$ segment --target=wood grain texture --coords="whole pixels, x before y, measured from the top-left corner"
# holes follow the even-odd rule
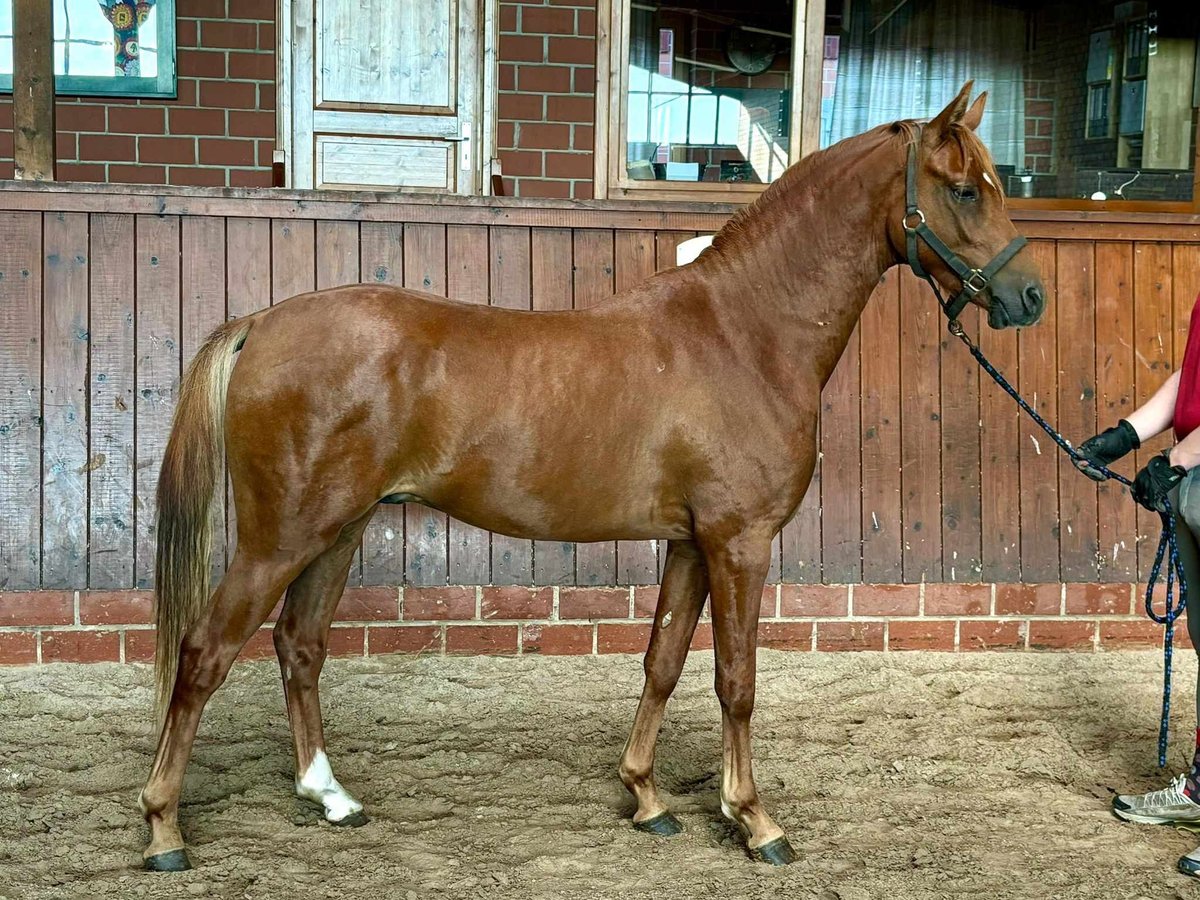
[[[820,410],[822,567],[823,580],[829,583],[860,582],[862,575],[862,488],[859,349],[860,335],[857,327],[822,394]]]
[[[55,177],[56,147],[54,65],[54,18],[51,5],[41,0],[14,0],[11,6],[12,34],[13,98],[12,102],[14,177],[18,180],[53,181]]]
[[[988,377],[980,375],[980,500],[982,547],[982,580],[1007,583],[1020,581],[1021,576],[1021,499],[1020,440],[1024,412]],[[979,346],[992,364],[1014,384],[1019,381],[1017,333],[1013,330],[996,330],[982,326],[977,333]]]
[[[940,392],[942,517],[942,578],[948,582],[978,582],[982,573],[981,455],[980,404],[981,379],[986,382],[985,389],[994,386],[957,338],[948,333],[944,319],[941,323],[941,387]],[[978,335],[981,328],[988,327],[977,306],[970,305],[959,315],[960,321],[970,334]]]

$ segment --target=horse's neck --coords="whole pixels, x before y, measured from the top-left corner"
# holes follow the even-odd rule
[[[809,376],[816,375],[824,386],[841,355],[873,289],[894,259],[882,217],[893,207],[896,180],[903,177],[903,158],[883,145],[864,155],[852,169],[820,165],[743,220],[739,237],[703,261],[717,288],[713,293],[734,310],[735,328],[750,331],[758,346],[802,360]]]

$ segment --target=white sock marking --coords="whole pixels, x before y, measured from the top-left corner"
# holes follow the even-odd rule
[[[362,804],[353,798],[339,783],[333,775],[328,759],[323,750],[318,750],[310,766],[296,782],[296,791],[299,796],[319,803],[324,807],[326,819],[332,822],[337,822],[363,809]]]

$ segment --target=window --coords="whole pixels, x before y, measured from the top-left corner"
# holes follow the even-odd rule
[[[53,0],[55,85],[56,93],[75,95],[110,95],[175,96],[175,0]],[[0,90],[11,93],[13,69],[13,21],[11,0],[0,0]]]

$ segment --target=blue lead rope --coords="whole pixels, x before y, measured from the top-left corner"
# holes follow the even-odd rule
[[[1186,606],[1186,579],[1179,559],[1174,518],[1169,501],[1165,499],[1159,513],[1162,523],[1162,530],[1154,561],[1150,571],[1145,596],[1145,611],[1151,620],[1164,626],[1164,680],[1158,746],[1158,764],[1160,768],[1166,766],[1171,695],[1173,645],[1175,622]],[[982,368],[1042,429],[1074,462],[1084,461],[1093,470],[1128,487],[1133,486],[1130,480],[1106,467],[1091,463],[1032,407],[1021,396],[986,358],[975,343],[968,337],[957,319],[950,317],[948,327],[950,332],[961,340]],[[1153,596],[1165,558],[1169,558],[1166,576],[1165,609],[1161,614],[1154,609]],[[940,302],[946,306],[936,285],[930,281]],[[1178,599],[1173,592],[1178,585]]]

